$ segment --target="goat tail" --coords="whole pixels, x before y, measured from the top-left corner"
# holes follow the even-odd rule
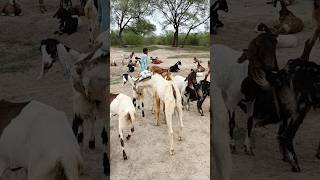
[[[173,83],[171,86],[172,88],[174,99],[177,100],[176,90],[175,89]]]
[[[134,111],[129,111],[128,114],[128,119],[130,119],[132,124],[134,123],[135,119]]]

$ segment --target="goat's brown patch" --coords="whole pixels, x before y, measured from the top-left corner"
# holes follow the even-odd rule
[[[11,120],[18,116],[24,107],[30,103],[30,101],[26,102],[17,103],[11,102],[5,100],[1,100],[0,103],[0,136],[5,128],[10,124]]]

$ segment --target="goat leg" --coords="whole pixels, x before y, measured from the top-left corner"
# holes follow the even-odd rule
[[[300,172],[301,170],[299,166],[296,154],[294,149],[293,142],[295,135],[299,128],[302,123],[307,111],[308,107],[306,107],[306,109],[300,111],[298,115],[292,116],[295,117],[288,125],[288,126],[280,137],[280,140],[282,144],[283,142],[287,151],[287,156],[290,164],[291,164],[293,173],[294,172]]]
[[[219,28],[224,26],[224,24],[218,19],[217,18],[216,27],[217,28]]]
[[[320,142],[319,144],[316,157],[320,160]]]
[[[199,100],[198,99],[197,104],[198,112],[202,115],[200,116],[204,116],[202,108],[202,105],[204,101],[204,98],[203,98]]]
[[[284,144],[281,140],[280,138],[283,133],[285,129],[287,124],[286,125],[286,120],[282,121],[278,131],[278,137],[279,149],[281,153],[282,157],[282,159],[284,162],[288,162],[288,159],[286,149]]]
[[[254,127],[253,124],[254,119],[252,115],[251,117],[248,118],[247,123],[247,132],[245,142],[245,148],[244,146],[246,154],[254,156],[252,155],[254,155],[251,142],[252,132]]]
[[[41,13],[45,13],[47,10],[44,4],[44,0],[39,0],[39,8]]]
[[[230,145],[231,153],[235,153],[236,152],[236,148],[234,140],[234,136],[235,122],[235,113],[233,110],[232,113],[229,111],[228,110],[229,118],[229,129],[230,141]]]

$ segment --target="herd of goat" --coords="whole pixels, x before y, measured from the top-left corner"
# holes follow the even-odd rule
[[[143,117],[145,117],[144,107],[146,99],[151,99],[153,104],[152,107],[152,112],[155,113],[155,123],[158,127],[160,124],[160,105],[163,104],[163,111],[168,129],[170,144],[170,154],[174,155],[172,119],[174,113],[176,113],[178,118],[179,134],[177,139],[182,140],[183,118],[183,109],[189,111],[190,103],[192,101],[196,101],[197,103],[198,112],[203,116],[202,105],[206,97],[210,95],[210,82],[206,80],[210,72],[209,70],[204,79],[198,82],[197,77],[202,76],[198,71],[198,67],[201,66],[201,72],[205,71],[205,68],[200,65],[201,61],[194,57],[195,63],[198,64],[197,69],[191,69],[190,74],[186,77],[171,74],[180,71],[181,61],[179,61],[168,68],[163,68],[156,65],[149,66],[148,75],[144,77],[140,74],[136,77],[133,76],[134,68],[131,72],[130,64],[134,60],[134,65],[137,70],[139,67],[139,57],[133,57],[134,53],[133,51],[129,57],[125,56],[122,62],[123,65],[128,64],[128,73],[122,74],[123,85],[130,84],[132,88],[132,98],[124,94],[111,94],[110,105],[110,119],[112,115],[118,115],[119,131],[120,142],[122,147],[124,161],[127,157],[124,147],[123,129],[130,129],[127,139],[128,141],[131,136],[132,132],[134,132],[134,124],[136,111],[134,107],[140,109]],[[151,58],[151,62],[153,65],[155,59],[159,62],[158,58]],[[115,60],[112,65],[116,66]]]
[[[78,28],[82,26],[84,21],[88,22],[89,40],[89,47],[91,47],[95,44],[94,40],[94,31],[97,27],[98,23],[98,4],[97,0],[81,0],[79,5],[73,5],[71,0],[60,0],[59,8],[53,17],[58,19],[60,24],[58,30],[53,33],[61,35],[64,34],[70,35],[78,31]],[[11,16],[22,16],[22,10],[21,6],[17,0],[9,0],[3,7],[0,7],[0,11],[1,15],[6,16],[6,15]],[[39,0],[39,4],[40,10],[43,14],[47,11],[44,4],[44,0]]]
[[[313,19],[315,19],[316,25],[314,32],[305,42],[301,56],[290,58],[281,70],[278,65],[276,52],[279,44],[285,41],[296,44],[287,47],[295,47],[298,42],[292,40],[293,34],[302,30],[302,21],[293,18],[294,14],[285,7],[289,5],[294,1],[277,0],[267,3],[274,3],[275,6],[280,1],[282,7],[280,11],[280,16],[290,16],[291,20],[297,23],[287,22],[283,24],[285,28],[280,28],[276,30],[274,25],[271,29],[264,23],[258,24],[255,30],[260,33],[249,43],[247,50],[245,49],[241,52],[221,44],[212,44],[213,74],[213,113],[213,145],[218,179],[230,180],[232,167],[231,158],[231,153],[236,151],[234,139],[234,132],[237,114],[236,113],[236,108],[240,108],[247,116],[247,128],[246,137],[244,142],[245,152],[250,155],[254,155],[251,139],[253,131],[255,127],[263,127],[269,124],[279,124],[278,139],[282,160],[289,163],[293,172],[300,172],[301,168],[298,162],[298,158],[294,146],[294,139],[297,132],[311,108],[316,109],[320,107],[320,65],[308,59],[315,43],[320,37],[320,0],[314,0],[313,9]],[[320,160],[320,142],[315,156]],[[221,5],[227,5],[225,0],[219,0]],[[280,22],[285,19],[286,18],[280,17]],[[222,108],[221,104],[225,104]]]
[[[40,49],[42,56],[42,63],[41,70],[38,80],[44,77],[57,61],[62,67],[65,77],[70,83],[70,87],[73,91],[73,120],[71,126],[65,112],[59,111],[49,105],[33,100],[25,102],[12,102],[5,100],[0,100],[0,178],[6,170],[15,171],[22,169],[26,169],[28,180],[46,180],[58,178],[58,179],[79,180],[84,168],[84,162],[79,146],[83,141],[85,135],[89,136],[89,147],[91,150],[95,149],[95,125],[97,120],[101,120],[105,126],[101,131],[102,142],[105,148],[101,157],[103,169],[106,175],[110,174],[109,156],[107,150],[108,136],[107,134],[109,121],[106,115],[107,83],[108,85],[107,68],[107,63],[110,57],[109,44],[109,31],[102,32],[93,40],[93,32],[97,17],[97,12],[96,5],[93,0],[81,1],[82,12],[89,19],[90,41],[89,45],[93,48],[88,52],[80,52],[65,45],[58,40],[53,38],[43,39],[40,44]],[[70,12],[74,12],[71,0],[65,0],[60,2],[60,6],[57,12],[54,16],[60,19],[60,32],[71,34],[75,32],[72,26],[78,26],[79,22],[72,18],[79,19]],[[1,14],[13,12],[18,7],[15,0],[10,0],[1,10]],[[82,126],[86,121],[89,127],[85,128]],[[83,131],[88,129],[88,134]]]

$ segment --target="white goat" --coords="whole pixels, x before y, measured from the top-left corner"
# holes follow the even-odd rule
[[[216,179],[223,180],[231,180],[232,163],[230,149],[229,147],[230,137],[228,133],[229,128],[228,125],[229,118],[228,117],[228,111],[226,108],[225,103],[223,99],[221,90],[214,84],[212,94],[212,107],[211,111],[213,119],[213,128],[212,126],[213,131],[211,140],[213,144],[213,148],[214,158],[216,167]]]
[[[145,117],[144,106],[144,98],[146,94],[149,94],[151,98],[153,96],[151,88],[146,88],[141,92],[137,93],[137,92],[133,90],[133,103],[136,108],[141,109],[142,113],[142,117]],[[138,79],[133,77],[129,74],[124,74],[122,75],[123,81],[123,85],[127,83],[128,82],[132,87],[133,88]],[[153,112],[153,108],[152,106],[152,110]]]
[[[83,164],[79,146],[75,138],[65,113],[57,110],[52,107],[40,102],[34,101],[23,103],[14,103],[2,100],[0,103],[1,110],[0,115],[1,116],[0,123],[4,121],[7,125],[2,131],[0,125],[0,177],[7,168],[12,168],[21,167],[27,169],[27,180],[51,180],[58,176],[63,175],[69,180],[79,180],[79,178]],[[11,119],[5,119],[9,117]]]
[[[155,107],[156,115],[156,125],[160,126],[160,121],[159,117],[160,113],[160,104],[161,100],[164,104],[165,112],[165,118],[168,128],[169,137],[170,141],[170,155],[174,155],[173,140],[172,117],[174,112],[176,111],[178,115],[179,120],[178,123],[180,127],[179,129],[180,131],[178,137],[179,140],[182,140],[182,132],[183,124],[182,119],[183,117],[182,112],[181,95],[178,88],[177,87],[172,81],[168,81],[164,79],[161,75],[155,73],[155,74],[152,75],[150,79],[145,79],[147,80],[140,81],[135,85],[134,90],[138,93],[140,93],[145,88],[151,87],[152,88],[154,97],[153,98],[155,102],[153,103],[157,106]]]
[[[248,61],[246,61],[241,64],[238,63],[237,60],[242,54],[242,52],[237,51],[223,45],[217,45],[215,44],[211,46],[212,50],[213,59],[214,59],[212,67],[214,67],[213,74],[213,82],[215,82],[216,86],[220,88],[223,96],[224,101],[229,112],[229,113],[234,114],[235,110],[237,107],[238,102],[242,99],[243,95],[241,92],[241,84],[243,80],[247,77],[248,69]],[[232,148],[235,148],[234,143],[232,138],[231,143]]]
[[[183,109],[189,110],[190,106],[190,104],[189,104],[187,96],[185,96],[185,91],[188,84],[188,81],[187,83],[186,78],[178,75],[173,77],[173,81],[178,88],[180,92],[182,100]]]
[[[112,101],[110,105],[110,120],[112,115],[117,115],[119,116],[118,121],[119,119],[119,130],[120,141],[122,148],[123,156],[124,160],[127,160],[127,156],[125,152],[123,137],[123,130],[129,128],[130,128],[130,132],[126,138],[128,140],[130,139],[131,135],[134,131],[135,112],[135,108],[132,102],[132,100],[129,96],[119,93],[121,94],[116,95],[112,94],[110,98],[115,97]]]

